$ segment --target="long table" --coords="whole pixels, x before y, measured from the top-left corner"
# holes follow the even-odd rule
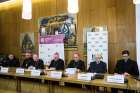
[[[72,92],[73,93],[78,93],[77,91],[79,91],[79,93],[86,93],[84,92],[88,93],[91,92],[95,93],[94,87],[98,87],[96,86],[103,87],[116,88],[123,89],[127,89],[131,90],[140,91],[140,82],[136,80],[131,77],[127,77],[128,79],[128,83],[121,84],[111,83],[106,82],[106,76],[110,75],[111,74],[106,74],[104,79],[97,79],[89,81],[83,80],[78,80],[76,76],[66,77],[62,77],[61,79],[48,77],[47,75],[35,76],[30,76],[30,74],[23,74],[25,75],[16,74],[15,71],[10,71],[12,72],[4,73],[0,73],[0,76],[5,77],[10,77],[8,78],[1,78],[3,82],[4,80],[6,81],[7,79],[14,80],[15,84],[15,88],[17,93],[22,93],[20,92],[27,93],[33,91],[35,89],[36,89],[35,93],[38,93],[36,88],[33,89],[33,87],[38,87],[38,88],[40,91],[40,93],[44,93],[44,90],[47,93],[64,93],[64,92],[68,93],[68,91]],[[76,88],[71,84],[75,84],[83,86],[80,88]],[[31,90],[27,92],[26,89],[28,88]],[[71,85],[69,86],[65,85],[68,84],[67,83]],[[28,85],[29,84],[29,87],[27,87]],[[90,87],[90,88],[87,87],[91,86]],[[7,82],[9,82],[8,80]],[[27,82],[28,84],[26,84]],[[9,86],[9,83],[8,84]]]

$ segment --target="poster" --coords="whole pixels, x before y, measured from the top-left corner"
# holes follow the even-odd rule
[[[45,17],[41,17],[39,20],[39,31],[41,36],[52,35],[64,34],[64,44],[65,48],[75,48],[77,47],[76,40],[76,32],[77,28],[76,30],[77,24],[77,16],[75,15],[62,14],[60,15]]]
[[[95,60],[95,54],[97,53],[101,53],[102,57],[103,57],[102,61],[106,62],[106,63],[108,67],[108,32],[103,30],[104,29],[99,29],[99,31],[93,32],[87,32],[87,70],[89,68],[90,62],[96,61]]]
[[[44,62],[44,64],[49,65],[50,65],[50,63],[53,58],[53,54],[57,52],[59,53],[60,58],[64,60],[64,35],[48,35],[46,36],[40,36],[39,39],[39,58],[41,58]]]

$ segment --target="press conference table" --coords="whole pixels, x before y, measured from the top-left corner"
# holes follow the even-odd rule
[[[23,74],[25,75],[16,74],[15,71],[10,71],[12,72],[4,73],[0,73],[0,83],[4,85],[5,82],[8,82],[6,86],[10,84],[10,82],[14,84],[16,86],[11,86],[14,90],[15,88],[15,92],[20,93],[26,93],[26,90],[29,88],[31,91],[35,90],[35,92],[36,93],[38,93],[36,90],[39,90],[44,92],[46,89],[46,93],[68,93],[68,91],[72,92],[73,93],[85,93],[94,92],[96,91],[92,91],[88,89],[87,90],[87,86],[94,87],[98,86],[102,87],[117,88],[122,89],[126,89],[138,91],[140,90],[140,82],[136,80],[131,77],[127,77],[128,79],[128,83],[122,84],[110,83],[106,82],[106,76],[111,74],[105,74],[105,78],[103,79],[97,79],[89,81],[85,80],[78,80],[76,75],[69,77],[63,77],[59,79],[57,78],[53,78],[46,76],[48,75],[34,76],[30,76],[30,74]],[[68,86],[66,84],[66,83],[71,84],[75,84],[83,86],[80,88],[76,88],[72,86],[74,85]],[[33,89],[32,89],[33,87],[38,87]],[[5,77],[9,77],[10,78],[5,78]],[[42,92],[38,92],[40,93],[42,93]],[[38,80],[40,81],[35,81]],[[4,88],[7,89],[9,88]],[[28,93],[29,91],[27,92]]]

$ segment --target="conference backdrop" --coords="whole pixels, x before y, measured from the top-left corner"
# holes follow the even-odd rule
[[[87,32],[87,70],[89,68],[90,62],[96,61],[95,60],[95,55],[96,53],[100,53],[102,56],[102,61],[106,62],[106,63],[108,67],[108,32],[101,28],[98,32]]]
[[[53,59],[53,54],[57,52],[59,53],[60,57],[60,58],[64,60],[64,35],[59,35],[61,34],[57,35],[51,35],[43,36],[39,36],[39,58],[43,59],[44,63],[44,64],[49,65],[51,60]]]

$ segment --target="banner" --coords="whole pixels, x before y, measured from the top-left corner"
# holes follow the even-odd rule
[[[44,64],[49,65],[51,61],[53,58],[53,54],[57,52],[59,53],[60,58],[64,60],[64,35],[59,35],[61,34],[57,35],[51,35],[43,36],[39,36],[39,54],[40,60],[41,58],[44,62]]]
[[[106,62],[106,63],[108,67],[108,32],[106,31],[100,31],[96,32],[87,32],[87,70],[89,68],[90,62],[96,61],[95,60],[95,54],[97,53],[101,53],[102,57],[103,57],[102,61]]]

